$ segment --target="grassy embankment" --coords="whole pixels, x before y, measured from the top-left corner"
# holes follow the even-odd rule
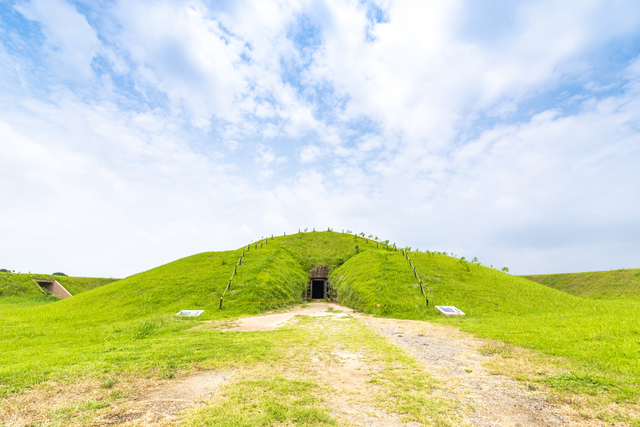
[[[42,295],[42,291],[38,285],[32,279],[56,280],[63,286],[74,296],[80,293],[117,281],[119,279],[103,278],[73,277],[69,276],[58,276],[43,274],[34,274],[12,273],[0,272],[0,297],[34,297]]]
[[[0,394],[6,394],[48,379],[77,378],[121,372],[129,372],[164,376],[196,366],[203,368],[251,367],[274,358],[281,348],[273,339],[273,333],[239,333],[197,332],[188,329],[202,321],[237,317],[288,304],[298,300],[306,284],[309,268],[319,265],[332,266],[332,279],[338,290],[341,303],[377,315],[435,321],[455,326],[478,335],[562,358],[564,372],[552,374],[538,372],[535,377],[522,379],[541,382],[568,392],[606,395],[617,401],[638,401],[640,373],[640,302],[631,300],[587,300],[482,266],[442,255],[421,253],[410,254],[429,295],[432,306],[427,310],[411,269],[400,251],[394,251],[353,236],[329,232],[312,232],[277,238],[257,249],[253,246],[246,254],[226,296],[223,310],[218,310],[219,301],[242,250],[201,254],[186,258],[52,304],[28,301],[0,304],[3,326],[0,332]],[[456,306],[467,313],[465,318],[441,318],[433,308],[435,304]],[[205,309],[204,317],[191,320],[177,319],[172,315],[181,309]],[[42,353],[52,356],[43,360]]]
[[[640,300],[640,269],[618,269],[620,270],[585,272],[583,273],[571,273],[521,276],[522,277],[552,288],[577,296],[602,299],[633,299]]]
[[[352,258],[333,273],[340,297],[366,304],[381,303],[375,314],[401,318],[425,319],[453,325],[478,336],[491,338],[513,345],[538,350],[548,355],[565,357],[572,362],[572,372],[552,376],[540,375],[535,379],[569,391],[597,393],[608,389],[617,400],[636,400],[640,395],[640,302],[633,300],[592,300],[581,298],[476,264],[441,255],[421,253],[410,253],[411,258],[418,271],[433,305],[455,305],[468,315],[462,318],[440,318],[433,309],[428,310],[414,304],[392,305],[405,301],[418,294],[412,272],[404,258],[397,251],[371,254],[360,254]],[[365,311],[372,312],[374,306],[363,306]],[[358,304],[348,304],[356,308]]]
[[[218,310],[220,297],[243,250],[203,253],[179,260],[52,304],[43,296],[0,299],[0,313],[4,324],[0,331],[0,396],[48,379],[65,378],[115,370],[158,371],[165,369],[169,359],[176,370],[199,362],[209,366],[232,363],[245,357],[251,360],[261,359],[262,349],[271,348],[268,335],[246,340],[244,336],[223,335],[215,348],[200,334],[185,333],[185,329],[202,320],[236,317],[255,313],[286,304],[282,303],[265,305],[264,302],[298,301],[306,284],[308,273],[300,262],[332,262],[342,246],[338,241],[334,250],[313,251],[313,247],[325,238],[319,233],[310,233],[287,238],[288,245],[278,244],[280,238],[247,251],[226,297],[243,303],[225,302],[223,311]],[[197,320],[175,319],[174,314],[182,309],[205,309],[205,314]],[[296,258],[290,253],[295,250]]]

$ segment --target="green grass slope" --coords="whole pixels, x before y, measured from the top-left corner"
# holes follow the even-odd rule
[[[565,357],[575,363],[576,375],[560,379],[575,387],[606,387],[624,398],[638,396],[640,373],[640,302],[631,300],[611,301],[579,298],[520,277],[516,277],[476,264],[437,254],[409,253],[432,304],[427,308],[412,269],[402,253],[359,237],[335,232],[309,232],[280,237],[232,251],[203,253],[178,260],[54,303],[34,299],[0,303],[3,326],[0,330],[0,395],[49,378],[55,378],[74,372],[108,372],[112,370],[162,369],[169,359],[172,366],[212,366],[260,357],[271,346],[268,334],[221,334],[209,336],[188,331],[196,322],[246,315],[299,302],[307,282],[309,269],[321,265],[331,266],[331,280],[337,289],[340,303],[375,315],[435,321],[450,324],[475,334]],[[442,318],[433,305],[455,305],[468,315],[461,318]],[[197,319],[177,319],[173,315],[181,309],[205,309],[204,315]],[[224,298],[222,311],[217,307],[235,268],[236,272]],[[244,249],[245,253],[241,265],[235,266]],[[50,354],[44,364],[39,354]]]
[[[4,273],[0,273],[0,297],[36,296],[42,293],[39,287],[32,279],[56,280],[60,283],[74,296],[80,293],[117,281],[119,279],[59,276],[40,274]]]
[[[338,289],[339,300],[346,305],[369,312],[392,317],[429,320],[453,325],[482,337],[488,337],[511,344],[538,350],[550,355],[566,357],[575,363],[577,375],[561,378],[569,389],[596,389],[600,387],[617,390],[618,396],[623,399],[637,397],[640,380],[640,302],[633,300],[595,300],[580,298],[520,277],[516,277],[476,264],[437,254],[409,253],[431,302],[430,308],[410,302],[421,296],[408,261],[398,252],[365,251],[350,259],[333,273],[332,278]],[[444,318],[435,311],[433,305],[454,305],[467,314],[464,318]]]
[[[586,272],[582,273],[573,273],[520,276],[522,277],[552,288],[574,295],[592,298],[609,299],[627,299],[629,298],[640,299],[640,269],[619,269],[621,270]]]
[[[147,369],[170,359],[175,360],[176,366],[208,360],[220,361],[220,350],[210,348],[210,342],[201,342],[198,337],[183,337],[184,330],[196,321],[242,316],[299,302],[307,282],[309,269],[318,265],[338,266],[357,251],[358,243],[354,237],[335,233],[304,233],[277,238],[232,251],[204,253],[181,259],[54,303],[40,295],[32,298],[6,298],[0,301],[0,315],[4,321],[0,332],[0,394],[51,378],[68,375],[69,370],[76,372],[100,372],[115,369]],[[176,319],[174,315],[181,309],[205,309],[204,315],[196,320]],[[253,346],[249,351],[231,338],[231,346],[244,356],[259,357],[260,353]],[[219,310],[220,299],[244,249],[245,255],[234,276],[223,303],[223,309]],[[39,354],[50,354],[44,365]],[[114,346],[114,342],[125,343]]]

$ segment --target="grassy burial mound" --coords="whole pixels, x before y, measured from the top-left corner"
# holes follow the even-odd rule
[[[43,295],[40,287],[35,283],[33,279],[57,280],[61,284],[73,295],[79,294],[86,291],[117,281],[119,279],[102,278],[74,277],[42,274],[27,274],[2,272],[0,275],[0,297],[33,297]]]
[[[618,269],[620,270],[590,272],[521,276],[527,279],[558,290],[574,295],[592,298],[609,299],[630,299],[628,298],[640,299],[640,269]]]
[[[573,366],[569,375],[543,376],[540,380],[568,390],[614,390],[618,399],[633,399],[639,396],[640,362],[640,302],[626,299],[611,301],[579,298],[520,277],[515,277],[478,264],[435,253],[411,252],[407,255],[416,269],[417,279],[403,252],[363,237],[335,232],[305,232],[261,241],[232,251],[202,253],[175,261],[54,303],[0,304],[3,326],[0,330],[0,395],[47,379],[119,371],[157,372],[161,375],[195,366],[216,367],[255,362],[265,357],[279,333],[239,333],[199,332],[191,329],[203,321],[218,321],[300,303],[312,267],[330,266],[330,279],[337,290],[339,303],[378,316],[434,321],[452,325],[481,336],[567,358]],[[442,318],[433,305],[454,305],[468,314],[461,318]],[[193,319],[177,319],[174,314],[183,309],[204,309],[203,316]],[[427,307],[418,282],[421,281],[431,304]],[[41,354],[49,354],[46,363],[42,364]],[[224,293],[223,308],[219,310],[220,298]]]

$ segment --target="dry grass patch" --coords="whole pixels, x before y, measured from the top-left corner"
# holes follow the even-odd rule
[[[283,357],[278,364],[262,364],[246,368],[227,384],[202,408],[195,407],[185,412],[184,424],[189,426],[212,425],[288,425],[292,423],[306,425],[361,425],[382,426],[457,425],[457,417],[449,415],[454,405],[434,396],[437,385],[414,360],[354,319],[344,319],[302,316],[299,321],[273,333]]]
[[[632,400],[627,401],[619,400],[619,391],[614,394],[607,393],[606,385],[599,383],[597,379],[584,374],[574,374],[582,369],[576,363],[561,357],[548,355],[536,351],[508,345],[490,340],[486,340],[485,344],[478,349],[489,358],[484,364],[493,375],[504,375],[526,384],[528,388],[545,393],[567,413],[578,413],[582,419],[575,421],[588,425],[599,425],[603,422],[612,425],[640,427],[640,407],[636,401]]]

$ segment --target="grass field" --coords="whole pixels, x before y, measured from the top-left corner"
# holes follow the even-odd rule
[[[619,269],[619,270],[556,274],[520,276],[525,278],[555,289],[574,295],[592,298],[607,299],[636,299],[640,300],[640,269]]]
[[[409,253],[432,304],[427,308],[411,268],[402,253],[352,235],[333,232],[312,232],[280,237],[232,251],[204,253],[188,257],[56,302],[35,293],[0,299],[0,396],[7,396],[46,381],[66,381],[129,374],[161,378],[198,367],[227,369],[240,366],[253,369],[273,359],[282,348],[269,333],[201,335],[188,330],[206,320],[229,319],[298,303],[308,277],[309,268],[328,264],[341,304],[378,316],[425,320],[452,325],[475,335],[534,350],[563,367],[560,374],[540,373],[523,380],[541,382],[560,392],[596,395],[608,401],[636,403],[640,394],[640,301],[632,298],[612,300],[580,298],[528,280],[444,255],[429,253]],[[284,390],[294,387],[304,396],[306,383],[273,382],[245,384],[257,390],[273,387]],[[442,318],[432,306],[453,304],[468,314],[462,318]],[[180,309],[205,309],[202,318],[181,319],[174,316]],[[219,311],[220,298],[244,249],[245,253]]]

